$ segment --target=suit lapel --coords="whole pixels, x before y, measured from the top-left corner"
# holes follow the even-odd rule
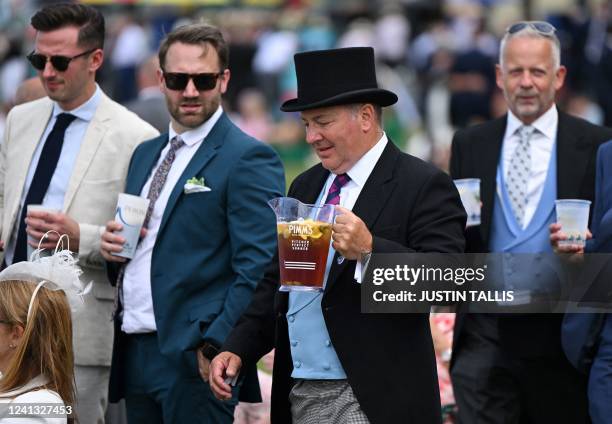
[[[64,199],[64,211],[68,210],[71,204],[77,190],[87,170],[92,162],[108,128],[107,122],[111,120],[112,117],[107,105],[109,100],[103,92],[102,94],[99,105],[87,129],[77,156]]]
[[[168,133],[165,133],[150,141],[147,149],[144,149],[140,152],[139,163],[134,165],[126,185],[126,192],[131,194],[138,195],[140,194],[146,182],[153,171],[156,164],[162,151],[168,142]]]
[[[395,163],[399,155],[399,151],[390,139],[382,154],[360,193],[352,211],[363,220],[367,227],[371,231],[375,222],[397,184],[393,176],[393,171]],[[338,264],[339,253],[335,253],[329,273],[325,291],[327,293],[344,270],[349,262],[348,260],[343,260]]]
[[[491,131],[482,138],[478,140],[478,143],[473,145],[474,150],[471,157],[476,158],[475,167],[479,168],[477,173],[481,179],[481,198],[482,202],[481,225],[481,236],[486,247],[489,241],[489,237],[496,191],[496,177],[497,169],[500,160],[504,134],[506,129],[507,116],[492,121],[492,126]]]
[[[393,180],[393,170],[397,159],[399,155],[399,151],[390,139],[387,145],[364,186],[352,210],[357,215],[363,220],[370,230],[386,203],[387,199],[397,184],[397,181]]]
[[[183,193],[184,185],[188,179],[193,177],[200,173],[201,171],[217,153],[218,149],[222,146],[225,135],[229,129],[231,124],[224,112],[204,140],[193,157],[188,164],[171,193],[163,215],[158,234],[161,234],[178,200]]]
[[[314,204],[319,196],[321,190],[323,190],[325,182],[329,176],[330,172],[324,168],[319,164],[314,171],[313,176],[309,178],[309,184],[305,187],[299,187],[299,193],[295,193],[290,189],[288,196],[294,196],[304,203],[309,204]]]
[[[576,166],[576,164],[587,164],[592,153],[592,145],[583,141],[584,134],[578,133],[564,112],[559,111],[559,118],[557,136],[557,198],[561,199],[575,197],[580,190],[586,171],[585,166]]]
[[[25,188],[25,182],[35,150],[41,141],[41,138],[49,122],[54,104],[47,98],[40,110],[36,112],[36,119],[32,119],[28,120],[27,131],[21,135],[17,135],[14,143],[18,143],[20,145],[10,147],[18,150],[19,154],[15,155],[11,154],[10,158],[18,162],[11,169],[17,170],[16,175],[10,176],[5,176],[6,179],[13,177],[14,184],[21,189],[15,191],[16,195],[11,199],[10,212],[4,214],[3,230],[2,239],[7,240],[11,237],[12,225],[19,211],[22,193]]]
[[[41,138],[49,122],[53,108],[53,102],[49,102],[44,104],[44,108],[39,114],[37,113],[37,119],[30,120],[28,124],[28,132],[23,135],[23,139],[19,139],[18,144],[19,153],[18,160],[21,162],[14,168],[20,170],[16,182],[21,186],[23,186],[35,151],[41,140]]]

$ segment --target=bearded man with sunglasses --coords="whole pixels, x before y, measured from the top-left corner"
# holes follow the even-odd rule
[[[551,24],[539,22],[518,22],[509,27],[501,42],[500,61],[496,68],[497,84],[503,91],[509,110],[504,117],[457,132],[453,140],[450,169],[453,178],[481,178],[482,224],[466,229],[466,252],[552,253],[547,229],[555,219],[554,199],[574,198],[593,200],[596,152],[599,144],[612,137],[612,131],[565,114],[555,106],[555,94],[563,86],[566,70],[560,63],[560,43]],[[573,424],[589,422],[586,395],[586,378],[578,373],[565,358],[561,344],[562,314],[524,314],[488,315],[459,313],[455,327],[451,374],[461,423],[562,423]],[[533,262],[517,264],[516,270],[506,269],[502,278],[510,277],[535,286],[547,271],[538,267],[537,255],[531,255]]]
[[[269,146],[246,135],[229,120],[220,104],[229,82],[228,46],[217,28],[200,23],[177,28],[162,42],[159,52],[159,85],[165,96],[171,120],[167,133],[137,147],[128,174],[126,192],[150,198],[150,219],[145,222],[146,231],[129,263],[111,253],[121,251],[124,239],[115,233],[121,225],[111,220],[102,236],[102,252],[109,263],[109,272],[119,285],[120,307],[115,317],[115,337],[110,386],[110,397],[113,402],[125,397],[128,421],[132,423],[232,423],[237,400],[261,401],[255,365],[248,370],[248,376],[227,403],[215,400],[207,383],[209,363],[250,301],[255,287],[276,249],[276,220],[267,200],[284,195],[284,174],[278,155]]]
[[[95,74],[102,64],[105,27],[103,15],[93,8],[77,4],[54,4],[37,12],[30,21],[36,32],[35,46],[28,59],[37,72],[48,97],[17,106],[9,113],[0,154],[0,200],[2,260],[3,266],[28,259],[28,247],[34,247],[47,231],[54,230],[40,242],[43,249],[54,249],[60,233],[70,237],[69,248],[78,255],[84,281],[93,281],[93,292],[85,298],[86,306],[73,317],[74,328],[77,398],[76,412],[82,423],[103,423],[106,405],[113,330],[110,320],[113,307],[114,291],[108,284],[100,249],[100,234],[107,220],[114,215],[118,194],[123,188],[130,156],[138,144],[157,135],[157,130],[106,96],[95,82]],[[48,212],[27,211],[28,205],[41,204]]]

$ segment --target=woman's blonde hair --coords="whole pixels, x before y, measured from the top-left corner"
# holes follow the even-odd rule
[[[49,381],[46,388],[57,392],[66,405],[75,405],[74,361],[72,341],[72,324],[70,308],[65,293],[60,290],[52,290],[42,286],[32,301],[31,313],[28,320],[28,309],[36,284],[31,282],[12,280],[0,282],[0,320],[13,326],[17,325],[24,328],[23,336],[0,382],[0,392],[10,391],[22,386],[38,375],[44,375]]]

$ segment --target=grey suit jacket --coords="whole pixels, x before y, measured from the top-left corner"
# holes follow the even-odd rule
[[[128,109],[135,113],[142,119],[150,124],[154,127],[161,133],[167,132],[169,127],[170,117],[163,94],[160,93],[160,96],[156,96],[144,98],[139,98],[130,102],[125,105]]]
[[[63,212],[78,222],[80,227],[79,264],[84,272],[81,277],[84,282],[93,281],[93,290],[86,298],[84,307],[73,316],[75,359],[77,365],[110,365],[113,332],[111,320],[114,292],[107,279],[100,250],[100,236],[107,221],[113,219],[118,195],[124,188],[129,163],[132,153],[138,144],[157,135],[158,131],[103,93],[99,106],[87,129],[71,175],[64,199]],[[0,238],[7,244],[17,222],[24,185],[32,157],[46,127],[52,112],[53,102],[47,97],[12,108],[7,118],[3,141],[0,151]],[[3,251],[0,255],[0,262],[3,257]]]

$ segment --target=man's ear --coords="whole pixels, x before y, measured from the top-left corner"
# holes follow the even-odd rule
[[[156,72],[158,81],[158,85],[161,92],[164,93],[166,89],[165,82],[163,75],[163,70],[162,72],[161,68],[158,68]]]
[[[567,72],[567,70],[565,66],[560,66],[557,70],[556,72],[555,89],[557,91],[561,89],[564,84],[565,79]]]
[[[502,91],[504,90],[503,75],[503,71],[501,67],[502,66],[498,64],[495,66],[496,80],[496,84]]]
[[[376,112],[373,105],[369,103],[364,103],[366,104],[362,105],[358,113],[358,117],[360,121],[361,128],[363,132],[368,132],[375,126],[377,121],[377,117]]]
[[[229,69],[225,69],[220,77],[220,90],[221,94],[225,94],[227,90],[228,85],[231,75],[231,73]]]
[[[90,70],[94,72],[95,72],[102,66],[104,58],[104,53],[102,49],[96,49],[91,55],[91,61]]]

